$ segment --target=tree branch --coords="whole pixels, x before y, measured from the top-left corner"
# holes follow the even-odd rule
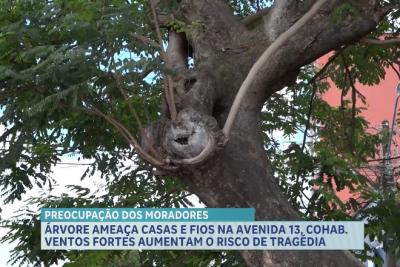
[[[114,74],[112,74],[116,82],[117,87],[121,93],[125,101],[127,102],[128,106],[129,109],[134,118],[135,118],[136,122],[137,123],[141,134],[145,133],[144,132],[144,128],[143,126],[136,110],[133,106],[129,100],[129,98],[123,88],[123,86],[119,76],[118,76],[113,73]]]
[[[307,114],[307,118],[306,127],[304,133],[303,140],[301,148],[301,151],[304,151],[305,146],[306,142],[307,134],[310,124],[312,114],[314,98],[317,90],[316,84],[317,80],[327,69],[334,60],[344,51],[345,47],[344,47],[339,50],[338,50],[336,54],[332,56],[329,60],[313,77],[308,83],[308,85],[312,85],[313,89],[310,100],[309,109]]]
[[[155,158],[147,153],[139,144],[127,128],[117,121],[112,117],[104,113],[97,108],[92,105],[91,106],[90,108],[83,108],[83,110],[89,113],[91,113],[103,118],[117,129],[119,133],[123,136],[128,143],[132,145],[140,156],[154,166],[161,167],[165,168],[168,163],[170,163],[166,160],[162,159],[162,160]]]
[[[223,133],[228,137],[234,121],[239,110],[240,105],[244,98],[247,91],[250,87],[253,81],[256,77],[262,66],[264,65],[280,46],[281,46],[294,34],[312,18],[327,1],[328,0],[320,0],[315,3],[307,13],[286,31],[277,38],[266,50],[253,66],[244,81],[236,95],[233,103],[229,112],[227,119],[223,128]]]
[[[166,96],[166,99],[168,106],[171,118],[174,122],[176,120],[177,114],[176,107],[174,99],[174,95],[173,84],[171,79],[167,74],[167,82],[164,82],[164,88]],[[152,13],[156,30],[157,38],[159,39],[160,53],[161,56],[165,63],[166,63],[167,67],[169,67],[168,60],[164,50],[163,42],[161,33],[158,21],[158,18],[156,13],[155,4],[153,0],[149,0]]]
[[[387,39],[383,40],[367,38],[363,38],[362,40],[361,38],[361,43],[373,45],[396,45],[400,44],[400,38]]]
[[[149,149],[150,151],[153,155],[155,157],[159,160],[163,159],[162,158],[156,149],[155,151],[154,144],[151,140],[152,138],[147,135],[142,124],[138,114],[136,110],[130,101],[130,100],[123,87],[122,82],[120,79],[120,77],[114,74],[113,75],[113,76],[116,82],[117,87],[121,93],[125,101],[127,102],[129,110],[135,119],[137,124],[138,124],[139,130],[141,134],[142,138],[144,138],[149,145]]]
[[[393,70],[397,75],[397,76],[400,81],[400,70],[397,70],[393,63],[388,60],[386,60],[386,61]]]
[[[142,43],[146,45],[149,45],[153,47],[160,47],[160,45],[156,42],[148,37],[135,33],[130,33],[131,36]]]
[[[356,118],[356,94],[358,91],[355,86],[356,79],[353,76],[349,67],[349,65],[343,55],[341,55],[341,58],[345,66],[345,71],[347,76],[348,76],[350,88],[352,89],[351,92],[351,100],[352,104],[351,115],[351,131],[349,140],[350,150],[352,154],[355,141],[355,130],[356,124],[355,126]]]

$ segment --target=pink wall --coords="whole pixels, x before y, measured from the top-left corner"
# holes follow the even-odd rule
[[[367,105],[363,106],[361,101],[357,101],[357,106],[368,108],[361,113],[373,127],[380,126],[382,120],[389,120],[391,123],[394,106],[394,102],[396,97],[396,93],[395,89],[399,80],[394,70],[389,67],[386,71],[386,75],[385,79],[381,81],[379,85],[371,86],[367,86],[357,83],[356,87],[366,98]],[[323,99],[333,106],[340,106],[340,97],[341,93],[333,83],[334,82],[329,82],[331,88],[323,95]],[[329,59],[329,55],[325,55],[319,59],[316,63],[318,67],[322,67]]]
[[[366,97],[366,106],[361,101],[357,101],[357,107],[365,107],[361,114],[370,124],[371,130],[375,134],[380,127],[383,120],[388,120],[391,126],[396,96],[396,91],[395,89],[399,81],[399,79],[396,73],[393,69],[389,68],[386,71],[385,79],[381,81],[379,85],[371,86],[367,86],[357,83],[356,86],[360,93]],[[336,107],[340,106],[341,91],[336,87],[332,81],[329,81],[330,89],[321,97],[331,105]],[[400,127],[395,127],[395,137],[392,146],[392,157],[400,156],[400,140],[399,135],[400,131]],[[375,170],[379,163],[377,162],[373,162],[370,169],[367,168],[359,171],[361,172],[372,180],[376,180],[376,176],[371,169]],[[336,194],[345,202],[351,195],[348,189],[344,189]],[[318,68],[322,68],[329,59],[330,55],[326,55],[317,60],[316,64]],[[393,162],[395,166],[400,164],[399,160],[394,160]],[[400,100],[399,103],[397,112],[399,112],[400,104]]]

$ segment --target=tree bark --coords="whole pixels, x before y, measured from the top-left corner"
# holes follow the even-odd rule
[[[233,100],[240,86],[253,64],[262,53],[281,33],[285,31],[308,10],[314,1],[276,1],[268,12],[264,11],[258,26],[252,21],[253,28],[249,29],[235,16],[223,0],[181,0],[177,9],[171,12],[171,16],[187,23],[191,29],[183,34],[177,34],[170,28],[170,46],[168,50],[169,60],[172,69],[178,116],[177,121],[172,122],[166,112],[157,126],[153,128],[153,135],[157,137],[160,152],[176,163],[177,170],[171,173],[181,178],[187,186],[189,191],[196,194],[208,207],[255,207],[257,220],[299,220],[300,216],[291,206],[277,185],[267,156],[264,150],[264,137],[260,127],[262,106],[274,92],[294,83],[301,67],[312,62],[326,53],[343,45],[356,42],[376,28],[377,24],[388,12],[387,8],[378,6],[374,1],[352,1],[360,4],[358,15],[347,15],[337,21],[331,18],[335,10],[346,1],[331,0],[303,27],[286,41],[263,67],[255,79],[240,106],[239,111],[228,139],[222,135],[221,131]],[[350,253],[341,251],[243,251],[242,255],[248,266],[363,266]],[[195,157],[207,144],[211,136],[215,143],[215,149],[206,159],[194,164],[181,164],[180,159]],[[196,66],[192,69],[187,68],[187,52],[191,48]]]

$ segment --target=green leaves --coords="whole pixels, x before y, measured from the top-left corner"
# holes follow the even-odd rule
[[[385,236],[389,237],[389,249],[391,253],[397,253],[400,249],[400,205],[399,203],[400,197],[399,193],[387,192],[368,192],[363,197],[367,199],[372,199],[360,213],[359,217],[363,219],[368,219],[368,224],[366,225],[365,232],[371,240],[377,240],[382,243],[385,239]],[[377,265],[382,260],[379,258],[371,258]],[[365,252],[364,253],[360,252],[361,257],[368,258]]]
[[[131,1],[113,0],[97,1],[75,0],[35,1],[0,1],[0,122],[5,131],[0,134],[0,189],[6,203],[19,199],[33,187],[51,188],[54,183],[50,178],[51,168],[67,156],[92,160],[81,178],[86,179],[99,172],[106,187],[101,193],[74,184],[69,187],[70,192],[59,197],[46,195],[31,199],[30,206],[73,207],[171,207],[192,206],[183,185],[172,177],[158,177],[152,168],[139,162],[136,154],[115,129],[102,119],[87,113],[87,108],[92,105],[123,123],[135,136],[139,136],[140,129],[129,111],[129,103],[137,109],[139,117],[146,125],[156,120],[162,106],[162,85],[159,74],[163,67],[160,60],[147,0]],[[369,181],[359,171],[375,153],[381,136],[368,134],[366,120],[360,116],[361,109],[353,108],[355,102],[344,97],[340,108],[330,107],[320,96],[328,89],[327,76],[346,94],[354,91],[362,102],[364,97],[357,91],[357,83],[369,85],[379,83],[385,76],[385,68],[397,67],[400,52],[397,46],[371,46],[361,43],[341,48],[341,53],[319,77],[315,77],[317,71],[313,65],[303,66],[295,85],[272,96],[263,109],[261,126],[265,136],[265,147],[269,154],[278,183],[294,207],[302,213],[305,219],[347,219],[363,205],[356,196],[376,202],[376,206],[365,213],[377,219],[371,221],[369,233],[380,238],[382,229],[389,231],[398,237],[398,214],[395,210],[399,201],[395,196],[381,196],[371,189]],[[127,264],[153,266],[244,266],[237,252],[202,252],[150,251],[118,253],[110,252],[89,252],[39,251],[38,211],[25,211],[14,221],[5,222],[10,232],[2,241],[20,240],[14,251],[12,261],[48,266],[61,260],[69,260],[68,266],[121,266]],[[273,1],[228,0],[237,17],[241,18],[254,13],[258,8],[267,8]],[[378,30],[368,37],[377,38],[384,34],[388,37],[398,35],[398,26],[395,22],[400,16],[398,10],[378,26]],[[334,23],[358,16],[358,8],[346,2],[333,14]],[[172,18],[170,26],[185,32],[194,31],[199,24],[188,25]],[[339,198],[336,193],[347,189],[355,194],[347,202]],[[177,1],[161,1],[161,10],[177,9]],[[119,79],[129,99],[125,100],[121,94],[115,76]],[[277,134],[290,139],[290,144],[283,144]]]
[[[66,153],[79,152],[86,158],[96,157],[100,151],[113,151],[132,156],[132,152],[122,138],[118,138],[117,131],[101,119],[85,113],[81,110],[89,105],[95,105],[130,127],[133,133],[138,133],[137,127],[132,118],[111,74],[116,71],[125,85],[132,104],[140,111],[139,117],[148,122],[153,121],[159,111],[161,91],[158,83],[151,85],[142,72],[158,72],[155,49],[131,37],[131,31],[143,34],[152,33],[144,7],[145,0],[132,3],[123,1],[17,1],[1,3],[0,33],[0,85],[1,89],[0,96],[1,122],[7,129],[0,138],[5,148],[14,148],[9,151],[0,151],[0,157],[3,162],[0,166],[0,187],[5,188],[4,195],[9,202],[19,198],[34,182],[41,185],[47,181],[50,167],[59,161],[59,157]],[[44,153],[43,147],[52,148]]]

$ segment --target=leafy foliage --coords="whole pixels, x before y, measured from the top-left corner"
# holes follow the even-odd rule
[[[27,207],[179,207],[191,205],[185,187],[172,177],[159,178],[151,167],[139,162],[136,155],[115,129],[102,119],[84,111],[91,104],[127,126],[135,135],[139,135],[139,126],[130,113],[128,104],[120,92],[118,82],[120,80],[141,120],[148,124],[156,119],[160,111],[162,95],[162,86],[159,74],[163,66],[159,58],[148,2],[144,0],[129,1],[115,0],[93,1],[75,0],[33,1],[0,1],[0,122],[4,129],[0,137],[0,188],[5,203],[13,203],[35,186],[44,188],[43,196],[29,199]],[[385,77],[385,68],[397,67],[400,50],[397,46],[370,46],[361,43],[342,48],[321,74],[311,65],[302,68],[296,85],[274,95],[264,106],[262,128],[265,134],[265,147],[272,162],[278,183],[290,201],[303,215],[305,219],[349,219],[363,207],[362,199],[374,202],[376,206],[362,211],[360,216],[371,218],[367,231],[372,236],[382,239],[382,231],[391,232],[396,239],[394,248],[399,248],[398,195],[388,193],[382,194],[358,170],[374,157],[383,136],[367,132],[368,123],[360,116],[360,109],[354,108],[356,99],[345,98],[353,93],[363,102],[363,96],[357,91],[356,83],[375,85]],[[2,240],[17,242],[11,261],[45,267],[67,259],[65,266],[227,266],[244,266],[237,252],[199,251],[80,252],[40,250],[38,211],[31,208],[20,212],[14,219],[3,223],[10,231]],[[100,173],[107,185],[104,191],[92,190],[75,185],[68,188],[71,192],[58,197],[45,192],[52,189],[51,168],[67,156],[93,160],[82,179]],[[244,17],[271,5],[273,1],[228,0],[237,17]],[[388,38],[398,34],[399,11],[394,11],[370,37],[377,38],[384,34]],[[330,107],[320,96],[328,89],[327,77],[343,91],[342,106],[338,108]],[[336,19],[357,12],[357,8],[348,3],[337,10]],[[338,198],[336,192],[349,188],[355,195],[346,202]],[[284,145],[275,136],[277,131],[293,141],[290,145]],[[174,8],[175,1],[163,1],[164,8]],[[194,25],[182,25],[174,21],[183,31]]]

